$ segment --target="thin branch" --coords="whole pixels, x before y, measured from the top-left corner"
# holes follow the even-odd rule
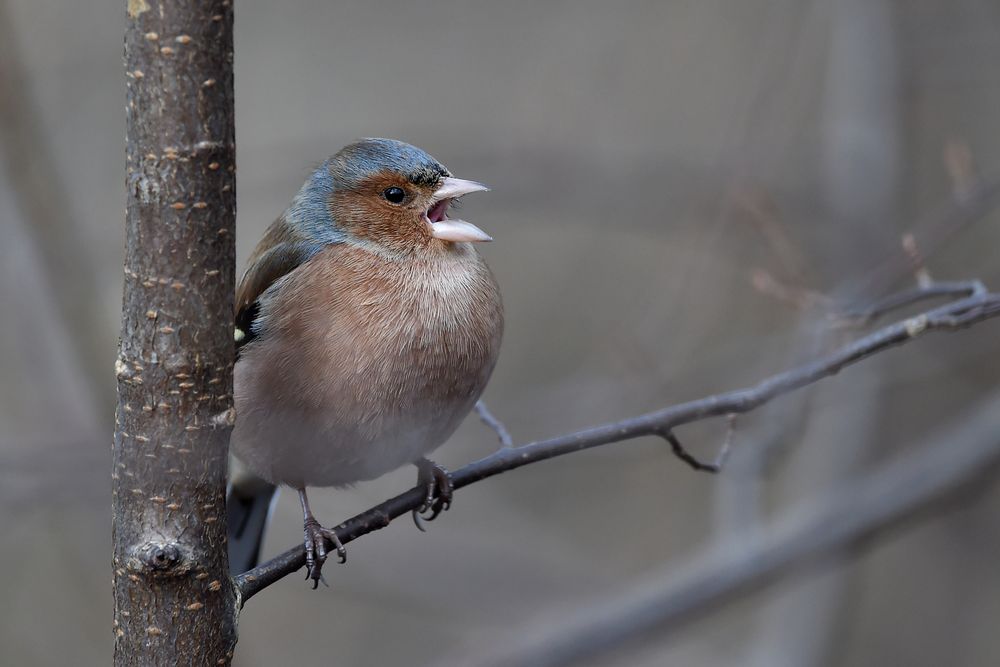
[[[720,448],[714,463],[717,469],[721,470],[728,460],[731,453],[732,444],[735,437],[735,425],[737,414],[730,414],[726,416],[727,428],[722,446]]]
[[[984,295],[988,291],[980,282],[933,282],[902,291],[875,302],[858,313],[848,313],[847,317],[855,317],[866,322],[892,311],[926,300],[945,297],[954,297],[962,295]]]
[[[494,416],[488,408],[484,401],[480,400],[475,404],[475,410],[481,421],[486,425],[495,431],[501,444],[505,448],[509,448],[514,446],[513,440],[510,434],[502,422]]]
[[[974,485],[993,478],[1000,463],[1000,394],[994,394],[947,428],[911,450],[904,457],[789,512],[755,536],[717,545],[679,571],[672,565],[642,577],[625,592],[613,596],[601,595],[591,604],[575,605],[573,610],[551,610],[544,619],[536,617],[498,637],[494,647],[476,646],[473,660],[469,655],[455,655],[434,664],[438,667],[476,663],[477,667],[505,667],[517,665],[548,667],[575,665],[653,631],[659,640],[687,622],[821,559],[828,558],[887,534],[888,530],[964,495]]]
[[[503,448],[491,455],[467,465],[451,474],[455,490],[493,476],[533,463],[607,444],[653,435],[662,437],[678,426],[721,416],[746,413],[778,397],[837,373],[842,369],[875,354],[910,341],[930,331],[952,331],[1000,315],[1000,294],[988,293],[976,280],[964,284],[966,297],[884,327],[819,359],[770,377],[751,387],[710,396],[637,416],[513,448]],[[334,529],[343,544],[388,525],[394,519],[420,506],[424,500],[424,489],[413,488],[341,524]],[[235,578],[243,603],[259,591],[305,565],[304,548],[300,545]]]

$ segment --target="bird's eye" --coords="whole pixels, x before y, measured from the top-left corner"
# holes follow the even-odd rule
[[[402,188],[396,187],[389,187],[383,193],[384,198],[392,203],[397,204],[401,203],[405,199],[406,193]]]

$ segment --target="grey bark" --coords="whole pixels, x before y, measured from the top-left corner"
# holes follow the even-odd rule
[[[116,368],[118,399],[113,454],[113,528],[115,665],[229,664],[236,640],[237,593],[228,574],[225,543],[225,484],[228,442],[232,421],[232,323],[235,263],[235,227],[232,5],[230,0],[128,0],[125,56],[127,84],[127,182],[126,250],[121,339]]]

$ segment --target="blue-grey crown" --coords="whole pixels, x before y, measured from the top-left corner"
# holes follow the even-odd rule
[[[347,146],[321,164],[310,176],[296,195],[285,214],[287,221],[298,227],[307,237],[321,243],[335,243],[344,241],[347,235],[332,221],[328,205],[335,190],[350,189],[363,180],[381,172],[392,172],[400,174],[415,185],[433,185],[443,177],[452,176],[444,166],[423,150],[401,141],[381,138],[367,138]]]
[[[345,187],[378,173],[388,171],[403,175],[412,183],[419,185],[433,185],[441,178],[451,175],[443,165],[423,150],[401,141],[381,138],[367,138],[345,147],[330,159],[330,167],[338,186]]]

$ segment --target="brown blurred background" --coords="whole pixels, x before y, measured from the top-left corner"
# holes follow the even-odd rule
[[[900,253],[900,237],[955,202],[976,182],[1000,176],[1000,6],[993,0],[789,0],[601,2],[355,2],[239,0],[235,17],[240,259],[289,201],[314,164],[359,136],[389,136],[423,146],[459,176],[485,181],[494,191],[467,200],[463,215],[496,237],[485,253],[502,285],[509,320],[502,356],[485,399],[520,443],[743,385],[843,341],[816,307],[794,307],[753,286],[753,271],[764,271],[782,284],[856,302],[910,283],[910,273],[875,293],[863,277]],[[259,595],[242,614],[237,664],[420,665],[476,645],[491,646],[506,632],[623,586],[666,563],[685,563],[717,540],[730,538],[907,449],[997,387],[997,322],[957,334],[933,336],[877,358],[737,422],[732,463],[719,478],[693,473],[654,440],[621,444],[526,468],[462,491],[453,509],[422,535],[406,520],[350,545],[350,562],[327,573],[332,588],[314,592],[293,576]],[[109,465],[115,340],[120,304],[124,168],[123,2],[115,1],[0,0],[5,76],[17,79],[15,99],[5,90],[0,202],[0,568],[5,580],[0,616],[0,662],[7,665],[107,664],[111,651]],[[812,570],[713,612],[677,632],[659,634],[594,661],[598,665],[750,665],[755,666],[1000,665],[999,489],[992,488],[821,570]],[[968,225],[950,243],[921,248],[936,279],[979,278],[1000,287],[1000,215],[988,214]],[[350,490],[315,493],[316,515],[331,525],[414,483],[410,468]],[[436,457],[453,467],[492,451],[495,437],[472,418]],[[273,555],[302,539],[296,500],[283,496],[264,550]],[[693,451],[711,458],[726,429],[715,422],[680,432]],[[68,247],[73,261],[51,259],[57,247]],[[51,173],[28,170],[51,155]]]

